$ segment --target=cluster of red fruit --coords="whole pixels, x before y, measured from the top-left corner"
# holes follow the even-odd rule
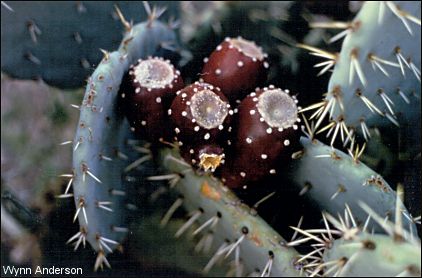
[[[298,117],[297,100],[287,92],[271,85],[267,87],[258,88],[265,82],[269,66],[266,54],[253,42],[239,38],[226,38],[205,61],[200,80],[186,87],[178,70],[168,61],[161,58],[149,58],[131,66],[122,83],[120,92],[123,99],[125,113],[134,132],[142,138],[154,143],[162,140],[175,142],[179,145],[182,157],[194,166],[204,170],[215,172],[228,187],[245,187],[270,174],[275,174],[285,160],[289,160],[298,139]]]

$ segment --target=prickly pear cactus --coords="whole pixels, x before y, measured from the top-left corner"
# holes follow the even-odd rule
[[[175,238],[187,235],[197,252],[211,253],[208,262],[196,271],[208,274],[218,265],[229,266],[228,276],[307,276],[420,275],[420,244],[415,231],[420,218],[411,216],[400,198],[402,191],[396,193],[381,176],[360,161],[364,148],[355,147],[355,134],[360,130],[365,139],[370,138],[369,127],[374,125],[405,124],[420,121],[420,109],[414,103],[420,90],[420,27],[420,2],[388,2],[366,3],[351,24],[331,23],[324,26],[346,28],[331,41],[346,36],[341,53],[336,55],[305,45],[300,46],[330,60],[319,64],[323,74],[335,66],[325,101],[304,109],[298,106],[302,97],[278,88],[298,81],[302,75],[296,75],[298,49],[291,48],[296,39],[304,39],[307,28],[293,36],[295,22],[302,25],[307,20],[301,3],[266,4],[235,4],[222,12],[222,32],[208,39],[209,30],[198,30],[198,36],[188,39],[197,56],[184,69],[166,59],[174,56],[178,47],[174,24],[166,24],[157,19],[164,10],[147,7],[148,21],[134,25],[122,15],[137,18],[138,9],[129,9],[129,3],[120,3],[111,16],[111,3],[67,3],[60,7],[53,3],[43,8],[37,4],[2,3],[2,43],[8,51],[2,52],[2,70],[13,76],[24,78],[36,76],[61,87],[77,87],[95,65],[95,70],[88,79],[84,97],[81,105],[71,105],[81,112],[73,140],[63,142],[72,146],[73,172],[61,176],[68,179],[66,190],[59,198],[73,198],[76,206],[72,220],[79,223],[79,231],[68,240],[76,249],[88,243],[98,255],[93,269],[110,267],[109,254],[122,250],[128,233],[139,243],[128,252],[142,259],[149,251],[139,250],[143,240],[149,240],[150,250],[158,249],[148,226],[156,222],[161,203],[155,203],[157,196],[170,192],[168,198],[175,200],[160,220],[163,227],[173,218],[179,218]],[[302,216],[292,236],[281,228],[292,226],[286,215],[293,213],[305,203],[317,208],[307,214],[313,216],[324,210],[322,221],[317,217],[318,226],[311,229]],[[268,216],[258,206],[273,196],[293,193],[305,196],[293,208],[275,199]],[[269,52],[268,58],[261,50],[260,41],[253,42],[244,34],[230,33],[240,25],[231,17],[244,18],[242,11],[248,11],[246,34],[254,32]],[[350,142],[349,155],[314,139],[314,135],[328,129],[332,146],[340,136],[344,143]],[[245,195],[260,191],[265,193],[268,181],[275,191],[251,205]],[[123,41],[109,25],[113,16],[125,26]],[[158,185],[152,205],[139,200],[138,192],[148,194]],[[204,49],[195,45],[195,39],[211,48],[215,47],[215,53],[204,60]],[[310,118],[317,122],[310,126],[306,117],[300,118],[297,111],[317,110]],[[290,63],[288,74],[297,78],[293,81],[280,73],[281,64]],[[131,106],[139,122],[134,126],[126,120]],[[144,206],[137,223],[133,223],[136,205]],[[210,43],[223,33],[232,36],[219,44]],[[157,134],[149,138],[137,132],[140,128]],[[267,85],[265,78],[281,83],[288,79],[286,84]],[[247,25],[253,21],[257,22],[254,28],[266,30],[258,33]],[[287,19],[275,14],[287,11],[292,14]],[[53,24],[58,16],[65,26],[57,33],[61,24]],[[188,219],[182,223],[180,213],[183,207]],[[152,81],[157,87],[145,87],[144,80]],[[272,61],[278,62],[278,71],[271,71]],[[242,182],[230,184],[228,177],[234,177]],[[187,261],[189,271],[198,265]],[[142,104],[132,103],[131,99],[143,99]],[[153,216],[145,219],[148,210],[154,210]],[[299,140],[301,130],[309,137]],[[176,255],[190,254],[187,248]],[[140,166],[146,162],[155,169]],[[182,88],[187,79],[192,84]],[[327,116],[332,121],[324,127]],[[145,108],[151,105],[156,114]],[[281,26],[272,28],[276,20]],[[204,66],[201,72],[194,66]],[[185,79],[184,73],[193,74]],[[102,61],[97,55],[102,52]]]
[[[118,51],[107,53],[89,80],[84,100],[80,106],[81,116],[73,144],[74,156],[73,173],[70,177],[73,184],[75,201],[77,209],[74,218],[79,220],[81,230],[69,241],[76,241],[75,247],[88,241],[98,254],[95,269],[109,264],[105,256],[119,246],[127,230],[126,196],[129,190],[122,181],[121,175],[136,168],[157,153],[156,149],[149,151],[145,148],[146,155],[132,162],[121,160],[122,154],[129,152],[125,145],[125,140],[130,137],[129,128],[121,113],[117,93],[125,73],[136,60],[155,53],[163,41],[175,41],[174,33],[168,27],[153,19],[145,23],[132,26],[121,17],[127,31]],[[310,272],[301,265],[307,261],[293,248],[297,243],[307,241],[302,238],[288,242],[257,215],[255,210],[244,203],[228,188],[212,174],[196,170],[180,156],[179,150],[194,139],[196,130],[178,142],[179,147],[173,146],[173,150],[162,147],[156,161],[165,174],[148,177],[151,181],[168,180],[179,196],[162,219],[162,224],[167,223],[178,208],[182,206],[189,212],[189,218],[176,233],[176,238],[186,233],[202,234],[196,249],[213,250],[214,254],[203,270],[207,272],[218,262],[226,258],[232,258],[234,275],[252,274],[284,276],[300,276]],[[365,227],[380,232],[379,225],[367,223],[368,211],[360,209],[359,202],[364,201],[377,213],[384,217],[392,214],[395,208],[402,212],[394,218],[405,216],[405,223],[400,222],[400,229],[409,227],[410,232],[415,231],[414,221],[388,184],[377,174],[358,161],[361,151],[357,150],[351,158],[315,141],[303,139],[302,144],[304,150],[293,154],[297,159],[290,169],[284,169],[291,173],[293,182],[301,187],[303,193],[307,190],[312,202],[318,203],[320,208],[336,215],[347,203],[348,213],[354,211],[353,223],[366,223]],[[179,111],[173,107],[177,102],[177,96],[168,115],[191,121],[186,110]],[[211,134],[206,134],[195,139],[208,141]],[[336,128],[334,134],[350,134],[342,129]],[[183,128],[175,127],[177,141]],[[231,68],[236,71],[243,71],[243,64]],[[210,90],[215,82],[211,80],[204,90]],[[182,90],[175,94],[184,98],[188,95]],[[199,95],[204,91],[197,88],[192,93]],[[284,140],[284,146],[297,143]],[[222,76],[221,83],[232,81]],[[135,81],[142,79],[137,71]],[[264,132],[271,134],[271,127]],[[227,51],[227,56],[233,55],[231,51]],[[230,115],[238,113],[235,108]],[[252,116],[256,111],[247,111]],[[194,117],[192,124],[199,120]],[[246,117],[242,117],[236,121],[242,121]],[[294,122],[302,122],[295,117]],[[160,139],[162,143],[173,145]],[[312,269],[316,273],[322,269]],[[322,115],[326,110],[319,110]],[[69,194],[66,189],[64,197]],[[323,171],[329,171],[322,176]]]
[[[316,128],[323,130],[330,130],[330,135],[333,143],[341,130],[343,144],[349,142],[355,133],[360,132],[367,141],[371,135],[368,127],[406,124],[415,125],[420,119],[421,37],[421,4],[417,2],[405,1],[401,2],[389,1],[378,1],[374,2],[366,2],[356,17],[350,22],[314,23],[312,27],[336,28],[345,29],[330,40],[334,41],[344,37],[341,52],[337,55],[316,49],[309,49],[318,55],[327,59],[326,66],[335,66],[328,87],[328,92],[324,101],[311,107],[319,110],[311,116],[317,119]],[[330,122],[325,127],[321,125],[326,117]]]

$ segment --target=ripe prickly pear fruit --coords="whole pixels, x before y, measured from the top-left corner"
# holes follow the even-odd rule
[[[227,99],[218,87],[205,83],[196,82],[177,92],[177,94],[168,112],[172,121],[175,139],[181,147],[182,155],[185,159],[189,157],[188,161],[196,163],[202,168],[215,170],[218,166],[224,156],[221,145],[226,134],[230,128],[230,117],[233,113]],[[214,161],[216,165],[208,166],[201,164],[201,161],[207,164]]]
[[[125,113],[132,128],[138,136],[151,142],[156,142],[161,138],[166,137],[167,128],[164,128],[168,122],[166,114],[177,91],[185,86],[178,70],[169,61],[156,57],[152,58],[150,57],[145,60],[139,60],[136,64],[131,66],[125,77],[120,90],[123,100]]]
[[[276,166],[281,165],[290,160],[292,154],[296,149],[297,143],[299,139],[298,114],[297,101],[295,97],[280,89],[273,86],[269,86],[262,89],[257,89],[246,97],[239,106],[233,154],[227,157],[228,165],[223,168],[222,177],[226,185],[232,188],[246,186],[270,174],[275,174],[278,169]]]
[[[268,62],[266,61],[267,55],[263,52],[261,47],[257,46],[254,42],[239,38],[226,38],[216,49],[209,58],[205,58],[205,64],[202,71],[202,79],[206,82],[219,87],[226,95],[231,102],[242,99],[246,96],[245,92],[249,92],[265,81],[267,74],[267,70],[269,66]]]

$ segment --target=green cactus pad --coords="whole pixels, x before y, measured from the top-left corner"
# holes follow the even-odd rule
[[[125,160],[130,148],[124,143],[131,137],[129,126],[118,106],[118,93],[122,77],[132,63],[139,59],[155,53],[163,41],[175,43],[175,34],[170,28],[157,20],[136,24],[125,36],[119,50],[111,53],[106,53],[102,61],[89,79],[84,99],[80,108],[81,112],[78,126],[73,143],[73,187],[78,219],[81,227],[81,234],[73,239],[75,240],[83,236],[99,254],[99,259],[97,259],[96,268],[103,262],[107,264],[104,255],[113,251],[125,236],[128,216],[126,199],[128,195],[123,176],[129,162]]]
[[[346,35],[339,55],[335,58],[335,67],[329,83],[326,99],[321,103],[320,112],[317,116],[318,120],[317,127],[321,127],[322,118],[328,117],[335,124],[331,126],[332,143],[340,133],[332,131],[340,129],[343,133],[356,132],[362,133],[365,139],[369,139],[370,133],[368,128],[394,125],[399,126],[403,124],[414,125],[420,121],[420,106],[421,32],[421,3],[409,1],[377,1],[375,2],[366,2],[356,17],[349,23],[344,23],[346,29],[340,33]],[[336,29],[336,22],[328,26]],[[347,141],[347,136],[342,137],[343,142]]]
[[[394,277],[398,276],[415,277],[420,277],[421,273],[421,249],[420,242],[407,242],[385,235],[362,233],[352,239],[339,239],[334,241],[331,247],[326,249],[323,256],[324,262],[345,262],[338,270],[338,276],[345,277]]]
[[[101,61],[102,55],[99,48],[109,50],[116,49],[121,41],[122,31],[118,16],[114,7],[115,3],[108,1],[93,2],[85,1],[51,2],[33,1],[34,2],[16,1],[7,4],[14,10],[11,11],[2,6],[1,13],[1,39],[2,43],[1,62],[1,67],[3,71],[14,77],[22,79],[42,78],[46,83],[62,88],[73,88],[82,86],[87,78],[95,67]],[[144,10],[141,2],[120,1],[117,5],[128,20],[140,21],[147,19],[147,14]],[[174,16],[178,14],[178,2],[157,1],[159,6],[167,6],[168,14]]]
[[[353,211],[358,223],[363,224],[368,216],[359,206],[359,201],[366,203],[376,212],[383,217],[394,219],[394,213],[396,202],[396,194],[387,182],[378,174],[361,162],[342,152],[318,141],[302,137],[301,142],[304,148],[303,155],[292,163],[289,173],[289,178],[297,188],[309,201],[313,203],[323,211],[327,211],[331,214],[336,215],[344,210],[344,205],[347,204]],[[416,229],[413,223],[408,220],[412,218],[402,204],[403,208],[402,213],[406,215],[403,225],[407,230],[410,227],[414,232]],[[377,231],[381,228],[378,226],[373,226]]]
[[[198,221],[203,233],[212,232],[214,241],[213,247],[221,246],[212,258],[223,258],[229,255],[236,261],[243,266],[243,275],[256,272],[263,275],[278,276],[301,276],[301,265],[295,263],[299,255],[295,249],[287,246],[287,242],[247,205],[242,203],[232,192],[219,181],[210,175],[197,175],[192,168],[181,159],[177,150],[163,149],[160,153],[159,162],[166,171],[174,174],[178,180],[173,186],[183,197],[183,204],[187,211],[191,212],[191,218],[187,221]],[[184,227],[175,235],[179,236]]]

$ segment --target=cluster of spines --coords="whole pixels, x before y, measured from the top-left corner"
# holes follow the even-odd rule
[[[395,214],[397,215],[395,223],[385,219],[380,216],[364,203],[359,203],[368,215],[367,219],[363,222],[358,221],[347,204],[345,205],[344,216],[339,213],[337,218],[328,213],[322,213],[324,227],[319,229],[306,229],[299,227],[290,227],[301,236],[289,242],[288,246],[295,246],[305,243],[312,242],[313,250],[306,254],[302,255],[298,261],[304,263],[303,268],[310,277],[319,276],[329,277],[346,276],[365,276],[369,275],[382,276],[420,276],[421,270],[420,259],[421,255],[420,248],[420,242],[413,233],[403,230],[401,220],[401,201],[398,195],[396,205]],[[383,227],[383,234],[375,234],[368,229],[371,219]]]
[[[335,142],[340,133],[344,146],[353,141],[357,133],[361,133],[366,141],[371,136],[369,127],[385,125],[389,122],[398,127],[401,122],[408,122],[420,115],[417,105],[407,105],[420,101],[420,48],[420,27],[416,31],[411,24],[420,25],[420,19],[413,14],[420,12],[420,3],[395,3],[391,1],[365,4],[357,17],[351,22],[312,23],[310,27],[319,28],[340,28],[345,30],[332,38],[332,42],[345,37],[340,55],[334,54],[311,46],[303,45],[299,46],[311,51],[311,54],[322,57],[329,60],[315,65],[323,68],[320,73],[324,73],[335,65],[325,100],[302,110],[304,111],[317,109],[310,118],[318,120],[315,127],[320,133],[328,130],[327,137],[331,137],[331,145]],[[398,29],[394,35],[388,35],[383,29]],[[329,123],[318,130],[321,125],[328,117]],[[399,6],[403,6],[412,11],[408,12]]]

